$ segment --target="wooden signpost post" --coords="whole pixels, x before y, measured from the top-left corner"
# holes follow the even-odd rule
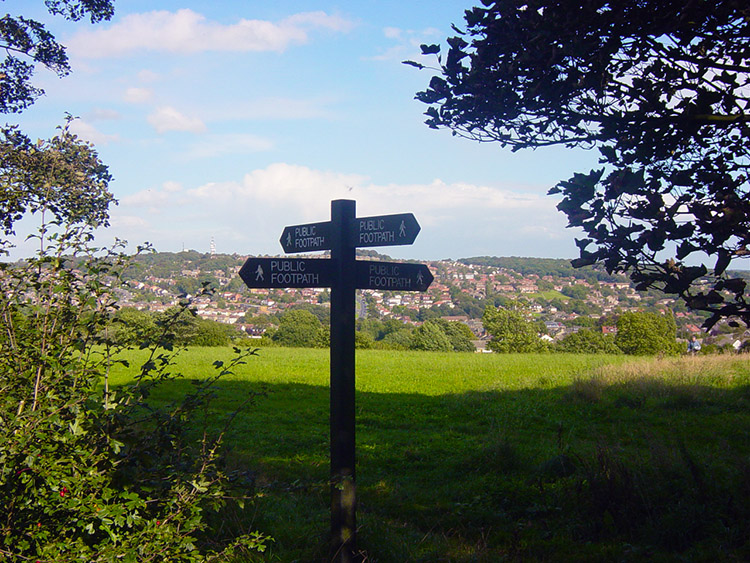
[[[370,289],[425,292],[434,279],[426,265],[418,264],[355,260],[356,247],[365,247],[412,244],[421,228],[412,213],[359,218],[355,216],[355,202],[351,200],[336,200],[331,202],[331,221],[284,227],[280,241],[285,253],[295,253],[331,250],[331,259],[277,258],[248,258],[238,274],[250,288],[317,287],[331,287],[330,364],[331,552],[333,562],[357,561],[356,539],[355,428],[355,289]]]

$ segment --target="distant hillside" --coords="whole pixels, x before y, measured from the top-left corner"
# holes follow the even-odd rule
[[[590,281],[622,281],[626,276],[617,274],[611,275],[600,265],[572,268],[570,259],[535,258],[527,257],[508,257],[480,256],[460,259],[457,261],[462,264],[502,268],[515,271],[523,275],[534,274],[541,276],[546,275],[568,277],[573,277]],[[727,276],[732,277],[738,277],[750,281],[750,270],[727,270]]]
[[[505,257],[481,256],[459,259],[459,263],[470,265],[485,266],[508,269],[526,275],[534,274],[542,277],[547,275],[557,277],[572,277],[592,281],[603,281],[608,282],[621,281],[625,279],[622,275],[609,275],[604,268],[599,266],[588,266],[580,268],[573,268],[568,259],[535,258],[525,257]]]

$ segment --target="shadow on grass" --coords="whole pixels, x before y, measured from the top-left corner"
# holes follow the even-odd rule
[[[667,560],[679,556],[688,560],[711,558],[745,560],[750,558],[750,386],[726,389],[697,385],[674,385],[652,381],[608,385],[583,381],[563,387],[436,396],[368,392],[357,394],[357,466],[359,545],[369,561],[456,561]],[[221,428],[225,417],[252,396],[255,402],[235,418],[225,440],[231,465],[254,472],[257,501],[238,518],[276,539],[272,548],[252,561],[326,561],[329,498],[328,483],[328,387],[297,384],[267,385],[226,380],[220,383],[204,424],[215,430]],[[188,381],[175,381],[165,385],[153,399],[163,400],[183,394],[192,387]]]

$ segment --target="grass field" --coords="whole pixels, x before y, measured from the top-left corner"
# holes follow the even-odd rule
[[[598,561],[749,560],[750,550],[750,361],[744,356],[645,360],[618,356],[457,354],[357,351],[357,432],[358,544],[367,562],[443,561]],[[253,471],[258,499],[239,517],[249,527],[270,534],[275,540],[270,550],[252,561],[326,561],[329,511],[328,468],[328,350],[265,348],[221,381],[207,421],[220,429],[226,416],[252,397],[254,402],[236,418],[226,440],[232,465]],[[167,384],[153,400],[169,401],[190,389],[189,379],[211,376],[213,360],[229,360],[232,350],[190,349],[179,355],[177,366],[186,379]],[[116,368],[110,377],[113,385],[128,383],[128,374]],[[131,365],[143,358],[130,352]]]

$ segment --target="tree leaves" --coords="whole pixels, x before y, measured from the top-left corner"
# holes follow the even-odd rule
[[[5,48],[6,56],[0,65],[0,113],[13,113],[23,111],[45,92],[32,86],[31,81],[36,65],[41,65],[60,76],[66,76],[70,71],[69,62],[64,46],[57,42],[55,38],[41,22],[21,16],[15,17],[7,14],[0,19],[0,47]],[[113,0],[44,0],[49,12],[54,15],[60,15],[67,19],[79,20],[88,14],[92,23],[110,19],[114,12]]]
[[[58,221],[68,224],[80,223],[95,226],[108,225],[108,207],[115,200],[107,188],[111,177],[106,166],[99,160],[97,152],[87,143],[82,141],[69,131],[70,119],[51,140],[33,143],[15,127],[0,129],[0,213],[2,229],[5,234],[12,234],[14,223],[27,212],[48,211]]]
[[[449,51],[444,65],[437,45],[423,45],[422,53],[437,57],[440,74],[431,78],[428,88],[415,96],[428,105],[426,124],[432,128],[450,128],[454,134],[481,141],[494,141],[513,150],[558,145],[599,149],[603,168],[559,182],[549,193],[563,196],[557,208],[567,215],[569,226],[583,229],[586,243],[579,245],[581,256],[576,265],[603,262],[608,270],[628,272],[639,287],[661,289],[677,295],[692,307],[712,313],[711,323],[730,314],[750,323],[749,295],[719,289],[734,259],[746,257],[750,238],[750,188],[747,171],[750,138],[747,111],[750,106],[750,51],[746,48],[750,30],[746,0],[718,0],[714,2],[676,3],[666,0],[577,1],[541,0],[529,5],[509,0],[486,0],[465,13],[466,28],[447,40]],[[713,272],[696,275],[697,270],[679,261],[699,255],[715,263]]]

